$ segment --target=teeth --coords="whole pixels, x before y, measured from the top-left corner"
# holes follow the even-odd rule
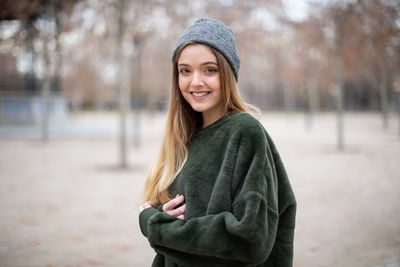
[[[193,95],[197,97],[201,97],[206,95],[209,93],[207,92],[192,92]]]

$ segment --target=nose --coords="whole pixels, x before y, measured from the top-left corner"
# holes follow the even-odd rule
[[[199,71],[195,71],[193,74],[193,78],[191,83],[193,87],[202,87],[204,84],[203,78],[200,72]]]

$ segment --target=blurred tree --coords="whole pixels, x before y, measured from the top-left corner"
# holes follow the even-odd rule
[[[61,0],[53,1],[54,14],[52,17],[47,16],[49,3],[52,1],[40,0],[34,0],[30,1],[26,0],[5,0],[0,2],[0,21],[21,21],[21,28],[13,35],[16,39],[15,42],[18,43],[18,38],[23,38],[24,40],[25,52],[30,56],[29,70],[25,75],[25,87],[27,91],[34,92],[38,90],[36,78],[37,74],[36,68],[37,64],[38,51],[35,47],[36,40],[40,37],[40,32],[44,29],[41,29],[37,22],[41,19],[48,21],[55,20],[57,25],[54,37],[56,44],[56,57],[53,59],[56,61],[55,68],[55,73],[52,79],[54,83],[52,87],[54,91],[59,91],[60,67],[62,65],[60,48],[59,35],[62,30],[61,19],[67,17],[71,12],[74,5],[80,0]],[[24,32],[27,34],[20,34]],[[45,48],[41,51],[44,52]]]
[[[130,90],[135,108],[140,106],[148,109],[165,108],[170,89],[171,71],[171,52],[178,37],[188,25],[198,18],[205,16],[222,20],[233,29],[242,63],[239,84],[240,90],[247,100],[265,109],[304,110],[307,115],[307,123],[311,123],[312,113],[319,110],[331,110],[335,108],[337,95],[332,84],[337,84],[338,75],[336,69],[342,69],[343,109],[370,110],[382,108],[384,115],[394,102],[393,78],[399,71],[399,1],[378,0],[356,1],[334,1],[313,3],[310,7],[309,16],[299,21],[293,21],[285,12],[285,8],[280,0],[254,0],[248,1],[228,0],[206,1],[168,0],[133,0],[126,2],[124,22],[126,29],[121,41],[129,61]],[[56,16],[56,37],[51,37],[51,52],[56,51],[52,59],[55,63],[54,73],[60,73],[63,93],[74,107],[84,106],[90,108],[116,108],[119,99],[115,87],[118,64],[115,60],[116,38],[118,31],[116,0],[100,0],[96,1],[75,1],[66,7],[60,4],[70,1],[57,1]],[[33,23],[34,36],[42,36],[40,19]],[[36,40],[34,44],[36,60],[41,60],[43,50]],[[20,1],[28,6],[40,5],[41,1]],[[30,9],[18,4],[18,10]],[[32,13],[25,11],[17,11],[27,16]],[[63,70],[57,70],[56,66],[62,66]],[[343,36],[337,40],[339,31]],[[0,4],[13,2],[7,0]],[[30,40],[24,37],[20,40]]]
[[[119,130],[120,134],[119,139],[120,168],[126,168],[128,164],[127,161],[127,114],[130,106],[130,102],[129,87],[127,83],[127,79],[126,70],[127,69],[125,48],[123,45],[123,40],[126,28],[126,23],[124,17],[125,16],[126,0],[118,0],[116,3],[117,17],[116,17],[118,26],[117,30],[116,41],[116,54],[117,76],[117,84],[119,99],[119,103],[120,125]]]
[[[337,146],[339,150],[344,150],[344,124],[343,120],[344,106],[344,78],[345,72],[344,67],[345,55],[354,36],[352,29],[347,26],[352,25],[353,13],[353,9],[341,1],[340,1],[332,6],[330,12],[333,24],[334,33],[333,50],[335,61],[334,60],[336,71],[336,86],[335,84],[337,99]]]
[[[375,88],[379,88],[380,100],[383,122],[383,126],[386,130],[388,126],[388,119],[389,105],[390,81],[396,60],[400,57],[400,34],[399,30],[400,26],[398,22],[400,18],[400,2],[396,1],[390,1],[377,0],[373,1],[357,1],[360,20],[360,34],[362,35],[364,47],[362,57],[366,59],[369,67],[368,74]]]
[[[325,5],[321,5],[314,9],[314,13],[304,23],[310,24],[304,29],[311,29],[312,36],[316,36],[314,44],[323,44],[315,47],[305,37],[307,31],[297,29],[298,35],[296,39],[303,45],[314,48],[318,51],[322,51],[316,63],[323,68],[334,66],[331,72],[336,74],[335,82],[332,76],[331,82],[336,86],[328,86],[324,88],[331,88],[337,100],[338,128],[337,132],[338,140],[338,148],[342,149],[344,144],[343,129],[343,113],[345,108],[370,108],[376,96],[374,92],[379,92],[380,105],[383,116],[383,125],[387,127],[388,106],[389,100],[394,101],[394,97],[388,94],[391,74],[395,67],[399,57],[399,13],[400,3],[393,1],[368,0],[370,1],[333,1]],[[363,102],[362,93],[369,91],[367,101]],[[305,57],[304,64],[308,65],[309,58]],[[323,34],[318,34],[318,26],[322,29]],[[322,74],[329,79],[329,73]]]

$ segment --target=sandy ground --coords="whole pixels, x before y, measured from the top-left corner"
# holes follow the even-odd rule
[[[79,114],[63,122],[54,123],[50,131],[51,141],[45,144],[38,139],[38,127],[23,125],[0,125],[0,267],[61,266],[71,267],[94,266],[150,266],[154,253],[139,230],[137,207],[141,197],[141,191],[147,171],[158,150],[165,119],[164,115],[142,115],[141,147],[129,144],[129,168],[125,170],[118,168],[117,123],[116,116],[112,114]],[[295,249],[295,267],[339,267],[343,266],[400,267],[400,137],[398,133],[398,118],[392,115],[389,129],[383,131],[379,113],[348,114],[345,123],[345,151],[339,152],[336,148],[335,114],[321,114],[314,118],[312,128],[305,130],[303,114],[265,114],[261,120],[274,139],[284,161],[298,200],[298,210]]]

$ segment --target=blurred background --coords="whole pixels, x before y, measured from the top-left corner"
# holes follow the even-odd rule
[[[176,41],[187,27],[201,16],[223,20],[234,32],[241,61],[239,88],[246,101],[263,109],[261,121],[275,141],[284,161],[299,203],[295,247],[295,266],[371,266],[399,267],[400,262],[400,3],[395,0],[246,0],[189,1],[181,0],[2,0],[0,6],[0,266],[150,266],[154,253],[138,229],[137,206],[142,200],[141,190],[148,171],[158,151],[164,129],[171,81],[171,56]]]

